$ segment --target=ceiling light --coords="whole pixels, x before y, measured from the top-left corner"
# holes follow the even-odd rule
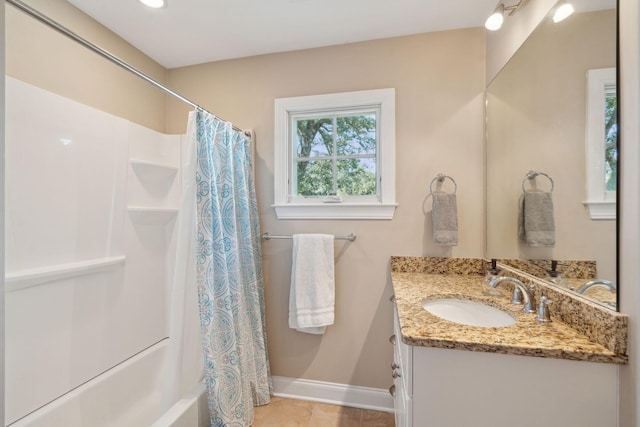
[[[504,6],[501,2],[496,8],[493,13],[489,16],[485,23],[485,28],[489,30],[494,31],[500,29],[504,20]]]
[[[161,8],[165,6],[166,4],[165,0],[139,0],[141,3],[149,7],[154,8]]]
[[[512,16],[525,4],[527,0],[520,0],[517,4],[510,6],[505,6],[504,3],[500,3],[486,21],[485,24],[485,28],[492,31],[495,31],[500,29],[504,21],[504,13],[509,11],[508,15]]]
[[[558,23],[570,16],[575,10],[572,4],[566,2],[562,2],[556,9],[552,18],[554,23]]]

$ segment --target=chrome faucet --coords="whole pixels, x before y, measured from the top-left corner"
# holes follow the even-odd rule
[[[589,288],[596,286],[600,286],[607,287],[614,291],[617,289],[616,284],[610,281],[602,279],[597,280],[589,281],[576,290],[576,292],[580,294],[584,294]]]
[[[523,311],[529,313],[534,313],[535,311],[532,300],[533,300],[532,296],[526,286],[521,281],[516,278],[509,277],[505,276],[501,276],[495,278],[490,281],[489,286],[495,288],[501,283],[506,282],[510,282],[515,285],[514,292],[514,296],[512,299],[512,304],[519,304],[523,303],[519,300],[518,294],[522,295],[524,303]]]

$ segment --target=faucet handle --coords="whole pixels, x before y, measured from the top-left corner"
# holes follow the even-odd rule
[[[535,286],[530,282],[528,287],[529,295],[529,303],[524,306],[523,311],[529,313],[534,313],[536,312],[535,308],[536,304],[535,299]]]
[[[513,305],[522,305],[523,303],[522,290],[521,292],[520,288],[514,286],[511,303]]]
[[[550,315],[550,311],[548,306],[554,302],[544,295],[540,297],[540,302],[538,308],[536,319],[539,323],[548,323],[552,321]]]

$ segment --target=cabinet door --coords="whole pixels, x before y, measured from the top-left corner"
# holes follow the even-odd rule
[[[468,351],[420,347],[413,347],[413,373],[414,377],[412,403],[413,415],[416,427],[464,426],[485,427],[538,427],[542,425],[549,427],[608,427],[617,425],[617,366],[609,364]]]
[[[395,427],[409,427],[410,425],[408,422],[409,400],[404,389],[404,385],[401,377],[394,378],[394,401],[395,423]]]
[[[401,334],[396,314],[394,317],[394,339],[391,340],[394,346],[394,361],[392,367],[392,374],[395,388],[394,405],[396,427],[411,427],[411,397],[412,393],[411,386],[412,382],[411,365],[411,355],[412,351],[411,347],[402,343],[401,338]]]

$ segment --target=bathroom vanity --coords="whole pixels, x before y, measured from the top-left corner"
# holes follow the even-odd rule
[[[585,309],[586,317],[595,310],[603,310],[594,317],[603,317],[608,333],[597,332],[599,320],[574,319],[588,325],[591,332],[583,333],[565,322],[570,317],[562,317],[561,309],[552,306],[552,322],[543,324],[535,320],[536,315],[522,312],[521,307],[510,305],[511,289],[502,287],[504,296],[488,296],[483,293],[483,274],[487,264],[482,260],[429,258],[392,257],[392,278],[395,301],[394,335],[390,339],[394,346],[394,360],[391,367],[394,383],[390,391],[394,395],[397,427],[493,426],[595,426],[617,426],[617,365],[626,363],[626,316],[594,305]],[[446,320],[424,310],[423,301],[443,298],[475,301],[506,311],[516,320],[513,325],[501,327],[470,326]],[[561,306],[568,306],[565,300],[542,282],[535,282],[533,295],[537,302],[542,293],[547,294]],[[571,316],[581,317],[580,308],[574,306]],[[609,341],[599,339],[609,335]]]

